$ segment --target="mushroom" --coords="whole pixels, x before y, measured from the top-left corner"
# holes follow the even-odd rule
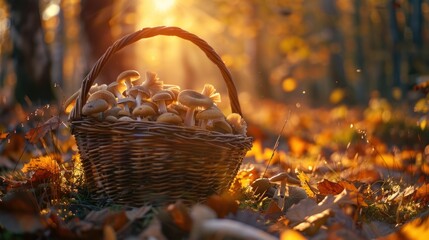
[[[220,103],[221,101],[221,96],[220,94],[216,92],[216,90],[214,86],[210,84],[205,84],[201,93],[202,94],[210,98],[215,103]]]
[[[247,124],[241,116],[240,114],[236,113],[232,113],[228,115],[226,119],[229,124],[230,124],[232,128],[234,133],[244,135],[246,135],[247,131]]]
[[[99,90],[90,95],[87,101],[89,102],[94,100],[97,99],[102,99],[106,101],[109,105],[109,107],[115,106],[117,103],[115,97],[110,91],[106,90]]]
[[[269,193],[269,192],[271,189],[272,185],[269,179],[265,178],[259,178],[255,180],[250,185],[255,195],[261,197],[266,195],[270,196]],[[274,194],[272,191],[271,194]]]
[[[183,121],[179,116],[175,114],[170,112],[167,112],[162,114],[157,118],[157,122],[163,123],[170,124],[178,125],[182,123]]]
[[[171,91],[165,90],[161,90],[152,96],[152,102],[153,100],[156,104],[157,103],[159,109],[159,113],[162,114],[167,112],[166,103],[166,101],[172,101],[174,96],[172,95],[174,95]]]
[[[148,120],[148,117],[156,115],[156,113],[154,109],[149,105],[145,104],[143,105],[138,106],[133,110],[132,115],[137,118],[136,119],[140,121],[143,120]]]
[[[118,120],[118,118],[112,115],[108,115],[110,116],[106,116],[105,119],[106,121],[113,122],[117,122]]]
[[[70,113],[76,102],[76,99],[79,95],[81,91],[82,90],[79,90],[74,93],[63,103],[63,107],[66,113]],[[90,95],[91,94],[103,88],[105,84],[99,86],[96,82],[95,84],[92,85],[89,91]]]
[[[118,121],[133,121],[135,120],[128,116],[123,116],[119,118]]]
[[[134,97],[136,101],[136,106],[140,106],[142,102],[142,99],[148,99],[150,96],[150,92],[147,90],[142,86],[134,86],[128,91],[128,95]]]
[[[85,115],[89,116],[98,117],[102,118],[103,112],[109,108],[109,104],[103,99],[96,99],[91,101],[90,101],[85,104],[82,109],[82,114]]]
[[[138,71],[134,70],[127,70],[122,72],[118,75],[118,76],[116,81],[121,84],[121,83],[126,85],[128,91],[132,86],[132,82],[137,80],[140,79],[140,75]]]
[[[207,129],[213,131],[219,132],[221,133],[228,134],[232,133],[233,130],[232,130],[231,126],[227,123],[225,119],[220,120],[214,121],[213,122],[212,126],[208,126]]]
[[[203,205],[197,204],[192,207],[190,215],[193,223],[189,239],[193,240],[202,239],[235,239],[258,240],[272,240],[279,239],[261,230],[234,220],[226,219],[216,219],[216,212],[210,208]]]
[[[156,73],[152,72],[146,72],[146,80],[140,85],[142,86],[150,92],[151,96],[163,89],[163,82],[159,80]]]
[[[195,91],[191,90],[184,90],[178,94],[178,101],[182,104],[188,107],[185,118],[184,122],[185,126],[194,126],[195,124],[194,113],[196,108],[201,107],[204,109],[211,108],[209,107],[213,106],[213,102],[210,98]]]
[[[117,117],[118,115],[118,113],[121,109],[122,111],[122,108],[118,106],[115,106],[105,111],[104,113],[106,117],[109,116],[113,116]]]
[[[132,97],[124,97],[126,98],[118,99],[118,104],[122,104],[124,107],[124,112],[128,112],[127,116],[130,116],[131,111],[130,109],[134,107],[136,102]],[[121,110],[119,113],[121,114]]]
[[[224,116],[223,113],[216,107],[213,105],[212,107],[201,111],[196,114],[195,118],[199,121],[199,125],[202,129],[206,129],[206,124],[207,126],[208,121],[220,119],[225,117]]]
[[[124,92],[126,90],[126,86],[117,82],[113,82],[108,85],[107,90],[114,94],[119,100],[125,96],[121,93]]]

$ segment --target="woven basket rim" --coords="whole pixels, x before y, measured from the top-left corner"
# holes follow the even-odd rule
[[[192,127],[162,123],[151,121],[120,121],[114,122],[102,121],[89,117],[84,117],[80,120],[75,120],[71,121],[72,133],[74,133],[77,129],[82,128],[86,131],[101,131],[110,130],[114,131],[118,134],[125,133],[132,133],[133,136],[144,136],[147,132],[160,131],[169,131],[175,135],[198,136],[198,137],[208,141],[211,139],[216,140],[222,139],[229,142],[232,141],[247,142],[245,149],[250,150],[253,141],[252,137],[245,135],[229,133],[223,133],[207,130],[196,126]]]

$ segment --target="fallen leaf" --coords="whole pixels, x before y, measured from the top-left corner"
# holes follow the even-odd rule
[[[31,193],[25,192],[17,192],[9,197],[5,197],[0,203],[0,223],[3,227],[9,231],[20,234],[25,233],[33,233],[39,230],[48,229],[48,223],[47,218],[40,215],[38,204],[37,206],[37,201]]]
[[[5,132],[1,132],[0,135],[0,139],[7,139],[7,138],[9,135],[9,133]]]
[[[429,198],[429,183],[425,184],[424,184],[418,188],[415,192],[414,197],[415,200],[422,200],[427,201]]]
[[[406,239],[421,240],[425,240],[428,238],[429,234],[429,217],[424,217],[426,218],[418,218],[408,223],[401,227],[399,231],[393,233],[385,237],[379,238],[377,239],[382,240],[393,240]]]
[[[103,228],[103,240],[117,240],[115,231],[113,227],[109,225],[105,225]]]
[[[348,193],[345,189],[343,192],[337,195],[329,195],[325,197],[322,201],[318,203],[314,200],[309,198],[301,200],[298,204],[293,205],[286,213],[285,215],[290,221],[290,226],[294,227],[295,226],[303,222],[307,219],[312,216],[323,212],[329,209],[335,211],[340,210],[340,206],[346,204],[352,204],[350,205],[356,204],[348,197]]]
[[[319,213],[315,214],[305,219],[306,220],[297,225],[293,227],[293,229],[311,236],[315,234],[319,231],[320,227],[326,223],[327,219],[333,215],[333,211],[331,209],[327,209]]]
[[[281,232],[280,236],[280,240],[304,240],[306,239],[302,234],[297,231],[289,229],[286,230]]]
[[[62,122],[60,118],[57,116],[53,116],[44,123],[41,125],[36,127],[29,130],[25,136],[25,138],[29,140],[29,142],[34,144],[35,143],[41,138],[45,136],[48,131],[51,131],[57,129]]]
[[[341,193],[344,189],[344,188],[341,184],[329,181],[330,180],[325,179],[324,180],[318,183],[317,186],[318,189],[320,194],[325,195],[335,195]]]
[[[227,215],[231,213],[231,214],[235,214],[237,212],[238,208],[238,204],[236,200],[229,194],[224,194],[222,195],[213,195],[208,198],[205,203],[208,206],[216,212],[219,218],[223,218]]]
[[[304,189],[307,194],[307,196],[311,198],[315,198],[315,196],[316,196],[311,187],[309,181],[310,183],[310,178],[303,172],[299,172],[297,175],[297,176],[301,183],[302,188]]]

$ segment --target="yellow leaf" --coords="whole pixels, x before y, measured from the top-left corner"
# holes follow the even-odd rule
[[[304,189],[306,193],[310,198],[314,198],[315,196],[315,194],[311,188],[309,182],[310,180],[308,176],[303,172],[299,172],[297,175],[301,183],[302,188]]]
[[[288,230],[283,231],[280,236],[280,240],[305,240],[306,238],[300,233],[294,230],[286,229]]]

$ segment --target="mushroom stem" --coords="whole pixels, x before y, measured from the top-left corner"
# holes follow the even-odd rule
[[[195,121],[194,116],[195,108],[188,108],[187,112],[186,113],[184,124],[186,126],[193,126],[195,125]]]
[[[167,108],[165,102],[166,101],[158,101],[158,108],[159,108],[158,110],[160,114],[166,113],[167,112]]]
[[[192,240],[197,239],[207,239],[204,237],[211,236],[216,236],[224,238],[227,237],[231,237],[235,239],[260,240],[273,240],[278,239],[273,236],[263,231],[239,222],[227,219],[211,219],[205,221],[200,224],[200,228],[198,229],[198,233],[193,236]],[[218,239],[217,237],[213,239]]]

